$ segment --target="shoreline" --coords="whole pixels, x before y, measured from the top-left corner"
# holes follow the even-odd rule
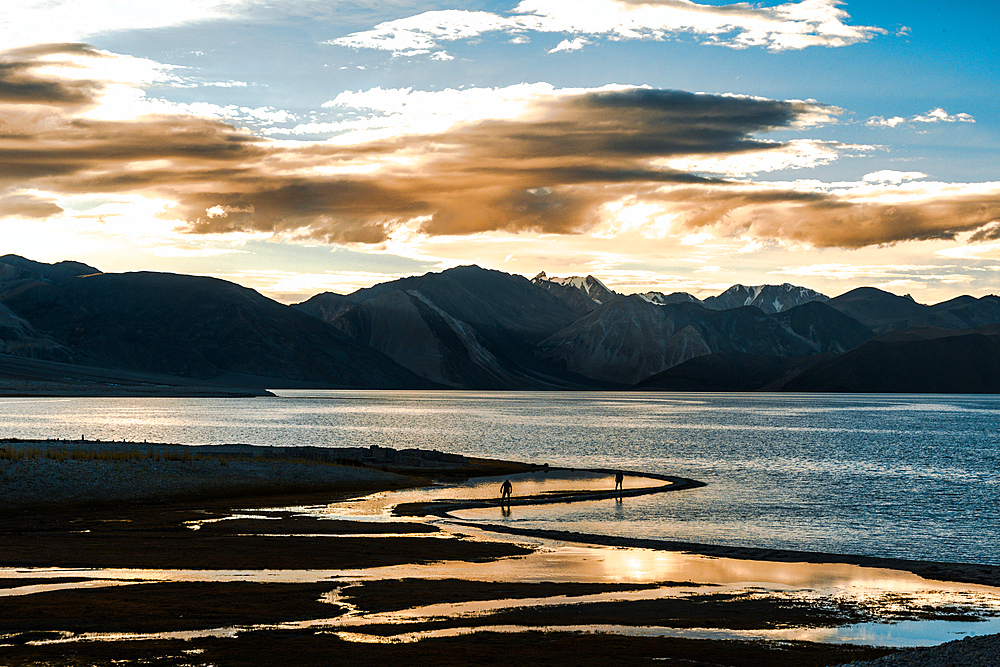
[[[542,468],[526,464],[470,458],[429,450],[396,450],[378,447],[366,448],[278,447],[243,444],[202,445],[90,440],[82,438],[75,440],[0,439],[0,515],[38,511],[57,513],[65,510],[116,505],[123,503],[142,504],[237,498],[251,499],[265,495],[313,493],[372,492],[428,485],[431,477],[458,478],[495,474],[513,474]]]
[[[546,470],[614,474],[617,470],[558,468],[518,462],[471,458],[426,451],[424,461],[409,456],[385,460],[394,450],[379,447],[381,460],[348,461],[339,455],[350,448],[288,448],[243,444],[209,445],[90,441],[0,439],[0,482],[5,482],[4,465],[14,462],[3,458],[4,449],[41,447],[60,452],[68,446],[94,453],[113,451],[131,452],[162,464],[149,472],[154,476],[168,474],[179,489],[170,493],[151,493],[147,486],[145,496],[93,498],[81,504],[79,497],[56,501],[52,488],[47,489],[45,502],[13,503],[0,486],[0,516],[21,516],[107,508],[196,502],[233,504],[244,501],[252,505],[262,498],[312,498],[324,494],[364,494],[430,485],[432,477],[456,479],[505,475]],[[476,528],[489,532],[592,545],[687,553],[719,558],[786,563],[844,564],[909,572],[930,580],[1000,587],[1000,565],[920,560],[881,556],[725,545],[516,527],[484,522],[464,521],[449,514],[457,510],[501,506],[498,498],[401,504],[394,507],[393,516],[415,518],[426,515],[447,519],[457,525]],[[625,470],[626,475],[668,482],[661,486],[613,491],[573,491],[545,496],[521,496],[508,501],[512,506],[580,502],[704,488],[705,483],[687,478]],[[186,475],[197,483],[204,483],[205,470],[228,481],[213,488],[184,487],[182,478]],[[80,463],[121,468],[122,460],[80,459]],[[172,461],[180,468],[164,472],[163,464],[172,452],[191,456]],[[246,477],[249,468],[267,469],[262,482]],[[317,479],[303,480],[302,469],[320,472]],[[48,460],[41,455],[34,463]],[[291,453],[309,456],[292,458]],[[301,474],[289,476],[290,469]],[[80,484],[80,476],[71,481]]]
[[[301,512],[380,491],[429,483],[431,477],[495,476],[546,470],[546,466],[374,448],[364,452],[374,465],[347,466],[320,460],[287,459],[285,449],[237,445],[191,446],[164,444],[6,440],[0,448],[46,446],[58,456],[33,458],[25,465],[48,469],[71,464],[107,469],[160,465],[202,480],[206,468],[240,477],[242,486],[182,498],[150,496],[87,505],[72,501],[0,510],[0,595],[10,614],[0,625],[0,662],[17,667],[89,665],[107,667],[125,662],[154,662],[165,667],[190,666],[192,651],[206,664],[270,667],[294,652],[299,666],[327,665],[333,653],[358,666],[429,662],[447,667],[470,664],[485,644],[514,662],[550,665],[568,655],[587,656],[581,665],[633,665],[635,656],[737,667],[815,667],[888,657],[903,659],[929,649],[899,649],[811,639],[690,638],[574,629],[618,623],[628,627],[711,628],[779,628],[789,624],[822,631],[869,619],[881,624],[905,620],[966,620],[971,612],[939,602],[936,608],[922,607],[914,597],[897,612],[898,596],[880,611],[851,600],[790,598],[779,588],[768,591],[748,582],[751,594],[715,588],[712,582],[650,580],[658,585],[696,587],[690,597],[581,601],[572,598],[601,585],[582,583],[580,555],[571,564],[572,579],[529,584],[515,576],[476,579],[477,565],[518,561],[546,551],[537,545],[488,537],[492,533],[624,549],[673,551],[713,558],[786,563],[846,564],[903,571],[936,581],[995,586],[1000,582],[1000,567],[726,546],[529,529],[456,520],[447,514],[464,506],[498,506],[496,498],[411,505],[409,517],[345,519]],[[401,630],[391,613],[413,607],[415,594],[431,605],[509,600],[510,605],[487,617],[433,616]],[[696,480],[621,471],[667,484],[621,491],[574,491],[514,499],[515,504],[580,501],[674,491],[704,485]],[[289,486],[288,471],[307,469],[337,472],[313,489]],[[421,578],[421,566],[455,565],[468,579]],[[444,630],[411,643],[377,643],[410,630]],[[270,469],[276,485],[247,484],[246,469]],[[478,529],[476,538],[416,517],[415,513]],[[357,613],[374,614],[369,624],[338,624]],[[546,605],[518,607],[518,597],[556,600]],[[155,459],[179,450],[192,456],[171,463]],[[243,573],[284,573],[285,579],[249,578]],[[993,646],[1000,634],[960,643]],[[129,460],[103,460],[115,451],[137,455]],[[348,470],[371,476],[360,482],[343,477]],[[493,622],[521,629],[509,632],[490,630]],[[59,448],[80,447],[78,460]],[[377,567],[396,573],[364,576]],[[338,605],[348,587],[352,604]],[[626,578],[611,587],[627,590]],[[52,587],[39,583],[52,576]]]

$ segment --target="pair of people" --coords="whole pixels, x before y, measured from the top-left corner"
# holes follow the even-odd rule
[[[501,486],[501,502],[507,501],[509,502],[512,495],[512,484],[509,479],[505,479]],[[617,472],[615,478],[615,490],[619,491],[623,490],[623,482],[624,476],[622,472]]]

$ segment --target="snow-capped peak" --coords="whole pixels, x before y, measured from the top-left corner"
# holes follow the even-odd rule
[[[545,283],[578,290],[599,305],[609,302],[618,295],[607,287],[598,279],[591,275],[583,276],[574,276],[563,278],[550,277],[543,271],[531,281],[545,287]]]

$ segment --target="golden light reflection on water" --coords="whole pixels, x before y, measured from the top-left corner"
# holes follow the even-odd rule
[[[936,643],[958,635],[1000,630],[1000,620],[993,618],[982,624],[967,622],[907,621],[893,625],[871,623],[833,628],[791,628],[745,632],[722,629],[687,629],[628,626],[495,626],[406,633],[405,625],[433,618],[482,617],[510,607],[559,605],[616,600],[635,600],[718,592],[790,598],[820,604],[840,602],[870,611],[875,618],[920,608],[967,608],[987,616],[1000,615],[1000,588],[930,581],[911,573],[839,563],[820,564],[738,560],[659,550],[580,545],[536,538],[504,536],[442,519],[424,520],[443,528],[441,533],[425,536],[436,539],[456,538],[515,542],[536,548],[531,554],[488,562],[447,561],[420,565],[409,564],[372,568],[331,570],[140,570],[118,569],[0,569],[0,579],[54,579],[53,583],[0,588],[0,597],[32,594],[55,590],[154,582],[190,582],[331,583],[330,603],[342,604],[334,590],[355,582],[411,578],[533,583],[546,582],[661,584],[656,590],[599,594],[568,599],[561,596],[516,600],[498,600],[432,605],[382,614],[361,614],[347,606],[345,616],[254,628],[314,629],[331,632],[349,641],[407,642],[429,637],[487,631],[516,632],[542,629],[623,634],[733,639],[746,638],[909,645]],[[459,498],[495,498],[500,478],[460,487],[450,486],[373,495],[354,501],[323,506],[262,510],[221,519],[274,519],[270,512],[279,511],[323,518],[362,516],[369,520],[389,520],[391,508],[397,503]],[[567,490],[607,489],[607,475],[558,474],[547,476],[538,473],[516,481],[516,488],[527,496]],[[75,639],[118,640],[126,638],[192,638],[198,636],[234,636],[247,628],[216,628],[192,632],[139,635],[79,635]],[[381,623],[396,626],[402,631],[388,637],[369,635],[351,630],[352,626]],[[647,486],[653,480],[631,477],[632,487]],[[82,582],[56,581],[70,576],[88,578]],[[316,535],[333,541],[345,535]],[[381,536],[360,533],[349,536],[375,538]],[[695,587],[695,583],[713,585],[710,589]],[[202,522],[190,522],[190,528],[199,528]]]
[[[930,581],[908,572],[840,564],[788,563],[715,558],[686,553],[593,546],[572,545],[520,538],[514,541],[538,547],[532,554],[486,562],[444,561],[426,564],[405,564],[372,568],[320,570],[142,570],[116,568],[0,568],[0,578],[9,580],[46,578],[87,577],[89,582],[52,583],[66,589],[93,586],[96,580],[118,584],[134,581],[253,581],[267,583],[335,582],[411,578],[437,579],[456,578],[474,581],[618,583],[694,582],[726,586],[761,587],[777,590],[802,589],[822,591],[852,591],[855,598],[870,593],[926,594],[964,592],[979,594],[1000,601],[1000,589],[978,585]],[[0,596],[12,594],[18,588],[1,588]],[[476,533],[463,526],[464,533]],[[334,541],[338,536],[325,536]]]
[[[92,578],[85,582],[53,582],[52,587],[69,588],[160,581],[248,581],[268,583],[330,582],[331,590],[325,601],[341,605],[338,589],[356,582],[409,578],[440,579],[458,578],[473,581],[546,582],[661,583],[661,587],[650,590],[603,593],[582,596],[492,600],[430,605],[386,613],[363,614],[347,604],[343,616],[252,628],[218,628],[176,633],[77,635],[75,639],[104,640],[181,638],[234,636],[251,629],[277,628],[326,630],[350,641],[406,642],[431,637],[486,631],[517,632],[540,630],[603,632],[619,634],[733,639],[746,638],[909,645],[932,644],[966,634],[1000,631],[1000,620],[991,617],[986,623],[913,621],[894,624],[870,623],[832,628],[794,628],[748,631],[629,626],[513,626],[465,627],[429,632],[406,632],[406,625],[434,618],[481,618],[508,608],[651,599],[702,594],[726,593],[830,603],[829,597],[872,611],[874,617],[909,607],[967,607],[989,615],[1000,614],[1000,588],[929,581],[911,573],[841,564],[755,562],[653,550],[571,545],[534,540],[537,550],[530,555],[482,563],[450,562],[362,569],[317,571],[307,570],[213,571],[204,570],[38,569],[0,569],[0,579],[36,579],[84,576]],[[398,632],[385,638],[364,634],[351,628],[375,624],[392,625]],[[0,596],[42,591],[35,582],[31,587],[0,589]],[[709,589],[693,584],[713,584]]]
[[[513,485],[513,498],[539,496],[568,491],[614,491],[615,485],[614,476],[610,474],[562,470],[551,470],[526,473],[508,476],[474,478],[459,484],[443,484],[427,487],[377,493],[358,498],[323,506],[287,508],[311,515],[344,518],[359,517],[388,519],[394,506],[403,504],[429,502],[441,500],[491,500],[499,498],[501,482],[509,477]],[[633,475],[625,475],[622,488],[628,490],[659,486],[665,484],[662,480]]]
[[[718,640],[749,640],[798,641],[822,643],[841,643],[896,647],[931,646],[963,636],[997,633],[1000,628],[1000,623],[990,622],[984,627],[969,623],[949,624],[953,627],[943,627],[931,634],[923,634],[916,627],[931,625],[942,626],[945,622],[905,622],[893,625],[870,623],[833,628],[786,628],[771,630],[741,630],[706,628],[683,629],[658,626],[596,625],[521,626],[503,625],[451,628],[429,631],[402,633],[390,636],[364,634],[355,632],[337,631],[330,632],[346,641],[383,644],[398,643],[411,643],[430,638],[451,637],[479,633],[566,632],[583,633]]]

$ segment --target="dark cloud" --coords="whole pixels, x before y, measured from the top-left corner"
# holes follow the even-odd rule
[[[43,65],[51,65],[52,61],[43,61],[38,58],[51,55],[84,55],[92,57],[103,57],[100,53],[85,44],[52,44],[10,50],[0,53],[0,104],[33,104],[78,106],[90,104],[102,86],[97,82],[47,79],[33,71]]]
[[[806,193],[784,190],[749,191],[730,191],[714,189],[696,190],[685,189],[658,196],[659,200],[668,202],[681,211],[680,224],[692,231],[709,229],[719,233],[796,241],[819,247],[857,248],[923,240],[953,240],[960,233],[982,230],[973,236],[973,240],[997,229],[992,223],[1000,218],[1000,196],[979,195],[944,197],[911,203],[851,202],[826,193]]]
[[[52,201],[34,195],[24,194],[0,196],[0,217],[17,217],[35,219],[44,219],[62,213],[63,209]]]
[[[427,234],[464,234],[499,230],[575,234],[597,225],[604,204],[626,197],[661,202],[680,214],[677,223],[691,230],[711,228],[720,233],[787,239],[822,246],[857,247],[917,239],[953,238],[957,233],[980,230],[998,218],[998,201],[989,197],[954,198],[895,205],[850,203],[833,195],[749,187],[663,167],[665,159],[772,151],[786,145],[759,139],[761,133],[785,128],[830,109],[808,103],[641,88],[565,96],[538,105],[527,120],[491,120],[459,126],[441,134],[404,136],[348,146],[270,142],[220,121],[183,115],[147,117],[124,122],[83,120],[74,114],[74,105],[92,101],[102,83],[49,80],[38,76],[38,58],[61,53],[99,55],[83,45],[58,45],[0,54],[0,61],[9,65],[0,78],[14,92],[0,100],[0,189],[32,189],[57,193],[148,193],[177,202],[168,215],[185,220],[192,233],[292,231],[330,242],[380,243],[401,225],[416,219]],[[388,167],[349,176],[324,174],[324,168],[357,164],[368,158],[387,158]]]
[[[1000,223],[994,223],[984,227],[971,236],[970,240],[973,242],[995,241],[1000,240]]]

